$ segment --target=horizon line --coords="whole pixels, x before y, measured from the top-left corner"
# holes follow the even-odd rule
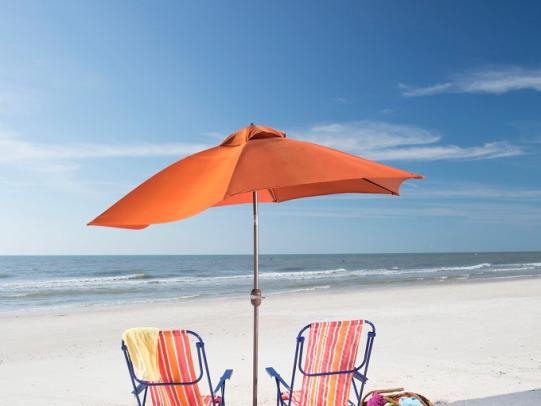
[[[319,255],[323,256],[328,255],[421,255],[454,254],[492,254],[499,253],[503,254],[526,253],[541,253],[541,250],[497,250],[491,251],[481,250],[479,251],[436,251],[414,252],[368,252],[364,253],[348,252],[302,253],[260,253],[259,257],[268,256],[290,256],[301,255],[305,256],[312,255]],[[194,256],[253,256],[253,253],[231,254],[221,254],[216,254],[0,254],[0,257],[76,257],[80,256],[91,257],[117,257],[130,256],[132,257],[159,256],[183,257]]]

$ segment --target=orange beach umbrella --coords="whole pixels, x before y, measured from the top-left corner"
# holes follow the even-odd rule
[[[280,202],[305,197],[344,193],[361,193],[398,195],[401,184],[408,179],[421,179],[421,176],[316,144],[287,138],[285,133],[271,128],[253,124],[230,135],[219,145],[179,160],[147,180],[89,223],[89,225],[141,229],[149,225],[185,219],[212,207],[252,202],[254,221],[254,283],[250,298],[254,311],[253,386],[253,406],[257,405],[258,340],[259,306],[261,302],[261,291],[259,287],[257,202],[267,203]]]

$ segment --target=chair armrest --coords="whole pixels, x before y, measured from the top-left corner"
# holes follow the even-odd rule
[[[368,380],[367,377],[360,373],[360,372],[357,371],[353,373],[353,378],[354,378],[364,383]]]
[[[220,391],[223,386],[227,380],[228,380],[231,378],[233,371],[232,369],[229,369],[225,370],[220,380],[216,386],[214,390],[214,394],[215,394]]]
[[[141,392],[147,388],[147,385],[142,383],[139,383],[132,392],[132,394],[136,395],[136,396],[140,394]]]
[[[277,382],[283,386],[286,390],[290,391],[290,387],[289,386],[285,381],[277,372],[274,368],[271,367],[267,367],[266,370],[270,377],[276,379]]]

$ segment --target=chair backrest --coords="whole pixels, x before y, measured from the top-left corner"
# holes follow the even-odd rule
[[[306,353],[304,367],[301,371],[304,375],[298,404],[305,406],[343,406],[347,405],[363,324],[363,319],[354,321],[341,321],[312,323],[309,327],[309,335],[306,347]]]
[[[172,331],[160,331],[158,346],[158,365],[163,382],[192,382],[198,380],[195,372],[188,333],[184,330],[174,330]],[[168,386],[150,386],[150,392],[151,398],[154,406],[178,406],[176,405],[197,406],[202,405],[202,402],[198,384]]]
[[[174,330],[168,331],[160,330],[158,336],[157,343],[153,343],[158,347],[155,351],[151,351],[155,356],[154,360],[144,360],[148,362],[156,363],[159,370],[159,379],[150,382],[139,379],[137,381],[148,383],[151,398],[153,406],[202,406],[202,399],[198,384],[202,376],[202,372],[198,376],[195,371],[189,335],[192,334],[198,337],[201,344],[203,343],[197,335],[186,330]],[[175,385],[160,385],[160,383],[178,383]],[[129,361],[131,364],[131,358],[136,354],[130,354]],[[130,371],[136,373],[133,368],[133,363]],[[202,351],[199,347],[197,351]],[[198,352],[198,357],[202,356]]]

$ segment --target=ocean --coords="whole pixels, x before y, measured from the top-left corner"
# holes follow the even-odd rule
[[[0,256],[0,311],[11,311],[82,306],[107,306],[120,304],[192,300],[208,297],[240,297],[249,295],[252,281],[252,258],[248,255],[212,256]],[[266,295],[333,289],[354,289],[409,284],[444,284],[516,278],[533,278],[541,276],[541,251],[515,253],[377,254],[279,255],[262,255],[260,259],[260,285]]]

